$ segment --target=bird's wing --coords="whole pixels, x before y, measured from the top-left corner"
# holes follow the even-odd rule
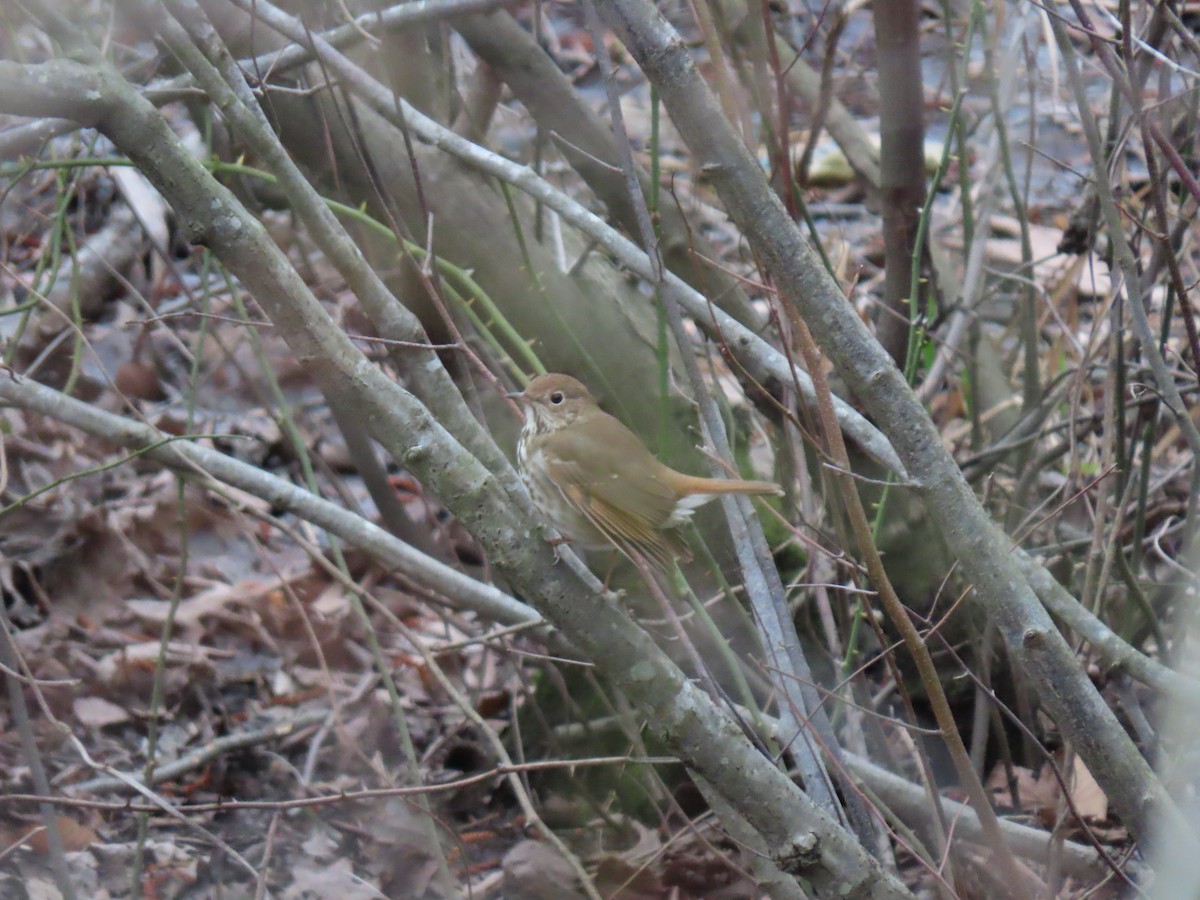
[[[653,529],[609,503],[590,494],[577,485],[568,485],[561,490],[569,502],[620,551],[632,559],[640,556],[664,571],[669,571],[673,560],[678,557],[685,559],[688,553],[675,534]]]
[[[583,435],[573,428],[546,435],[541,448],[553,481],[559,486],[567,500],[626,555],[634,548],[667,570],[675,557],[688,557],[686,548],[675,534],[662,531],[675,509],[677,499],[672,489],[657,476],[661,466],[632,432],[614,418],[607,415],[590,420]]]

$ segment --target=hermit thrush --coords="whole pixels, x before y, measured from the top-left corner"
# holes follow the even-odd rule
[[[601,410],[584,385],[568,375],[552,374],[536,377],[523,392],[510,395],[522,401],[526,417],[517,448],[521,472],[534,501],[564,538],[588,546],[613,546],[631,559],[640,555],[666,570],[675,558],[691,558],[681,537],[670,530],[686,522],[696,508],[722,494],[780,494],[780,486],[769,482],[695,477],[673,470],[655,458],[634,433],[615,418]]]

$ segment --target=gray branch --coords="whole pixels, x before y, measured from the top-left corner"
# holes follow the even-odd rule
[[[952,552],[958,557],[962,576],[973,585],[975,598],[993,615],[1014,662],[1035,687],[1045,708],[1072,742],[1126,823],[1139,835],[1147,838],[1160,826],[1191,832],[1178,810],[1094,686],[1028,584],[1011,552],[1011,539],[989,518],[947,450],[929,417],[900,372],[862,322],[772,192],[758,166],[723,115],[678,33],[645,0],[602,0],[601,11],[660,94],[672,120],[785,299],[795,304],[843,379],[887,435]]]
[[[158,111],[108,65],[57,60],[33,67],[0,60],[0,111],[24,115],[59,115],[98,129],[135,163],[174,207],[182,230],[193,242],[206,245],[255,297],[329,401],[361,415],[377,441],[435,493],[477,539],[494,565],[635,704],[674,754],[703,777],[759,832],[770,855],[788,872],[804,878],[819,897],[905,897],[909,892],[749,742],[731,717],[685,677],[653,641],[620,610],[572,582],[528,517],[516,508],[495,475],[470,454],[415,397],[370,363],[331,319],[263,227],[185,148]]]

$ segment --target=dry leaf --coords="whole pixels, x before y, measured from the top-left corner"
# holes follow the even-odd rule
[[[60,815],[55,818],[65,851],[72,852],[83,850],[97,842],[98,836],[93,829],[67,816]],[[49,850],[49,838],[46,830],[41,824],[28,826],[19,832],[6,832],[0,835],[0,848],[5,850],[14,845],[23,844],[39,856],[45,856]]]
[[[1036,778],[1031,770],[1024,767],[1013,767],[1018,797],[1013,799],[1004,765],[997,763],[988,781],[988,786],[992,791],[996,805],[1033,816],[1046,825],[1052,823],[1059,796],[1058,784],[1049,766],[1045,766]]]
[[[377,900],[382,893],[366,879],[356,874],[349,859],[343,858],[328,864],[298,866],[292,869],[293,882],[282,894],[283,900],[306,900],[317,897],[334,898],[341,900]]]
[[[527,898],[531,900],[568,900],[583,896],[575,889],[576,879],[573,869],[557,850],[546,844],[532,840],[524,840],[515,845],[505,856],[502,863],[505,891],[509,896]]]
[[[1077,753],[1074,758],[1073,775],[1071,782],[1071,798],[1079,814],[1084,820],[1098,822],[1108,818],[1108,804],[1107,797]]]
[[[83,697],[75,700],[72,707],[73,712],[77,720],[83,725],[94,728],[100,728],[129,721],[131,717],[125,709],[100,697]]]

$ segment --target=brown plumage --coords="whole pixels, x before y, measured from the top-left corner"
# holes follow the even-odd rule
[[[632,431],[601,409],[583,384],[568,375],[552,374],[536,377],[522,393],[513,395],[523,402],[526,418],[518,446],[519,467],[535,502],[565,538],[589,546],[613,546],[632,559],[636,553],[667,570],[675,558],[690,559],[685,543],[672,529],[686,522],[698,507],[720,495],[732,493],[755,495],[783,493],[778,485],[769,482],[697,477],[676,471],[656,459]]]

